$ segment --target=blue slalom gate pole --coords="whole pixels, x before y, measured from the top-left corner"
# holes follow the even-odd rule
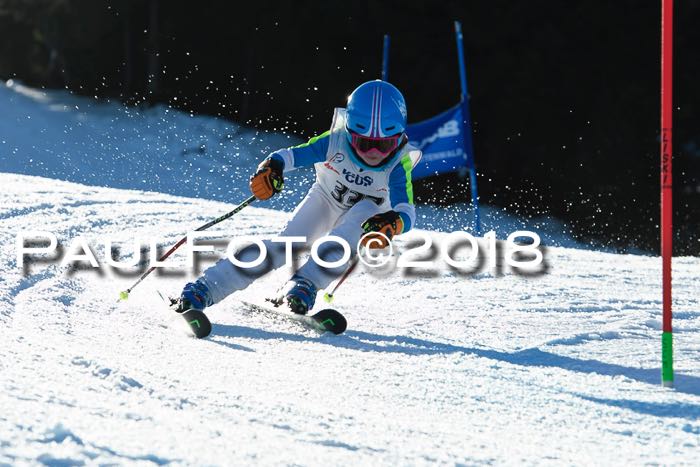
[[[382,71],[381,76],[383,81],[388,81],[389,54],[390,40],[390,36],[387,34],[384,35],[383,48]]]
[[[455,20],[455,29],[458,57],[461,88],[461,102],[463,114],[462,128],[465,136],[465,146],[464,150],[473,157],[473,147],[471,134],[471,130],[465,125],[465,121],[471,122],[468,99],[468,93],[465,63],[463,45],[463,36],[460,22]],[[474,217],[475,227],[477,235],[481,235],[481,228],[478,195],[476,172],[474,164],[469,168],[470,174],[471,200],[474,210]]]

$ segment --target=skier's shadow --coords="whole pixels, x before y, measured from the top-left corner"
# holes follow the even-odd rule
[[[311,339],[326,345],[364,352],[397,353],[414,356],[462,353],[525,367],[542,367],[559,368],[580,373],[614,376],[622,376],[640,382],[660,386],[660,369],[636,368],[589,359],[577,359],[533,348],[510,352],[484,348],[467,347],[406,336],[384,335],[354,330],[350,330],[339,336],[325,335],[316,338],[312,338],[299,334],[276,332],[236,325],[214,324],[213,334],[264,340],[277,340],[282,339],[290,341],[307,342]],[[676,373],[675,392],[700,396],[700,377]],[[683,412],[694,418],[700,417],[700,406],[694,406],[696,411],[684,410]],[[212,340],[222,345],[228,345],[224,342]],[[675,416],[685,417],[677,412]]]

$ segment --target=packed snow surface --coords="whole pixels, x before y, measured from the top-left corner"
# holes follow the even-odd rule
[[[65,248],[82,235],[94,248],[98,261],[105,263],[104,238],[114,239],[127,259],[134,255],[132,238],[154,240],[166,248],[188,231],[229,210],[247,196],[247,178],[257,162],[271,150],[301,141],[281,134],[263,134],[209,117],[192,116],[166,108],[129,108],[59,92],[42,92],[9,81],[0,91],[0,227],[0,465],[161,464],[270,465],[561,464],[700,464],[700,258],[674,258],[674,321],[676,389],[660,388],[661,291],[659,258],[586,250],[562,232],[562,226],[551,219],[522,220],[484,206],[485,230],[493,229],[502,241],[512,230],[533,229],[544,239],[546,267],[535,274],[519,274],[499,261],[463,274],[439,264],[427,271],[373,273],[361,268],[340,288],[334,305],[348,317],[349,329],[343,336],[319,336],[290,322],[247,311],[239,300],[266,297],[291,274],[283,268],[210,309],[214,333],[204,341],[185,336],[156,293],[177,294],[195,271],[179,269],[148,277],[125,302],[116,303],[118,296],[138,275],[62,267],[56,260],[29,262],[25,270],[18,267],[15,241],[20,231],[52,231]],[[221,239],[276,235],[310,184],[310,170],[288,176],[285,193],[272,202],[256,203],[210,231]],[[420,205],[417,222],[440,244],[451,230],[470,230],[471,213],[466,205],[441,209]],[[397,248],[405,253],[410,239],[400,239]]]
[[[546,249],[547,273],[529,276],[487,266],[467,276],[442,268],[429,277],[393,272],[380,278],[363,269],[351,277],[339,292],[335,303],[348,317],[349,330],[342,336],[316,335],[287,322],[246,311],[238,300],[268,294],[290,273],[282,269],[210,309],[214,332],[208,340],[195,340],[184,335],[167,313],[155,290],[175,294],[191,275],[149,277],[126,302],[116,303],[118,293],[135,279],[87,270],[70,271],[54,263],[30,263],[27,276],[16,265],[15,234],[24,229],[53,231],[64,245],[82,234],[103,262],[104,252],[99,243],[106,235],[124,243],[133,236],[173,243],[188,229],[232,208],[230,204],[154,193],[92,187],[37,177],[2,174],[0,226],[1,300],[0,379],[0,463],[38,462],[55,465],[126,463],[359,465],[511,463],[594,464],[652,463],[697,465],[700,460],[700,326],[698,258],[674,259],[677,388],[672,390],[660,388],[660,259],[556,247]],[[213,231],[225,237],[275,234],[289,214],[251,206]]]

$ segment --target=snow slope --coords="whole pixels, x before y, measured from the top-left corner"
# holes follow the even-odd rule
[[[40,176],[98,186],[135,189],[236,203],[249,196],[248,179],[257,164],[273,150],[301,143],[302,139],[279,133],[261,132],[212,117],[187,114],[164,106],[146,107],[125,107],[115,103],[75,96],[66,91],[46,91],[27,87],[10,79],[3,86],[0,80],[0,108],[4,112],[0,124],[0,171]],[[484,231],[495,230],[502,239],[512,231],[529,228],[537,231],[547,245],[583,247],[565,233],[565,227],[559,222],[546,217],[526,221],[510,215],[499,209],[482,206],[482,222]],[[425,228],[446,231],[473,229],[471,206],[464,203],[442,208],[430,206],[417,206],[418,222]],[[314,178],[311,168],[285,173],[285,194],[268,202],[267,207],[289,211],[302,199]],[[333,107],[329,106],[329,126]]]
[[[214,330],[211,339],[194,341],[171,327],[154,290],[177,292],[189,276],[149,277],[126,303],[115,304],[116,294],[135,278],[102,276],[90,270],[68,272],[53,264],[33,264],[27,277],[17,268],[14,241],[20,229],[52,230],[64,242],[83,234],[93,243],[108,235],[124,240],[134,235],[174,242],[184,231],[230,209],[231,204],[155,193],[94,187],[31,176],[0,174],[0,304],[0,464],[41,463],[51,465],[108,464],[345,465],[472,464],[663,464],[696,465],[700,462],[700,286],[697,280],[700,258],[675,258],[674,265],[677,389],[660,388],[660,259],[556,247],[547,249],[548,273],[534,277],[486,269],[466,277],[444,269],[433,278],[390,274],[380,280],[363,270],[351,278],[340,291],[335,304],[347,314],[350,330],[343,336],[315,336],[288,323],[244,311],[237,299],[262,294],[279,285],[289,272],[281,270],[211,309]],[[275,234],[288,216],[285,212],[249,207],[216,230],[229,236]]]

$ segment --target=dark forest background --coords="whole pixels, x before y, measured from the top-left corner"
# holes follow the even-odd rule
[[[0,79],[14,78],[37,87],[65,88],[90,96],[117,97],[131,106],[163,102],[193,112],[211,114],[261,129],[288,132],[307,138],[328,128],[333,107],[343,105],[348,94],[358,83],[380,77],[382,35],[391,34],[390,80],[406,94],[411,122],[431,117],[460,100],[453,20],[462,20],[481,203],[504,207],[523,216],[549,214],[564,220],[579,239],[626,250],[634,247],[658,253],[659,233],[660,0],[516,1],[509,0],[420,2],[376,1],[277,2],[261,0],[247,2],[136,0],[0,0]],[[700,120],[697,113],[699,101],[700,0],[675,2],[674,152],[675,255],[700,254]],[[446,203],[466,200],[466,182],[453,174],[418,182],[419,202]]]

